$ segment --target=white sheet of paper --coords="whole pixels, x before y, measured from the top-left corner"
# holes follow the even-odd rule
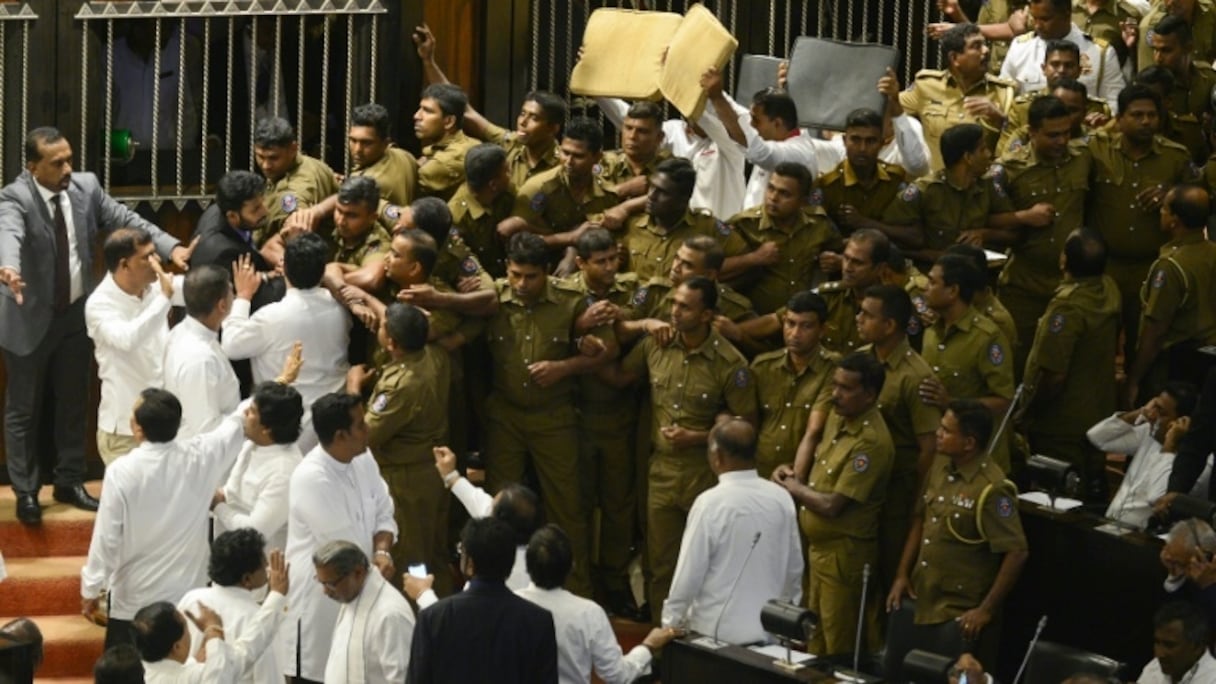
[[[762,655],[779,660],[785,660],[787,656],[787,652],[784,646],[773,644],[767,645],[755,645],[747,647],[751,650]],[[795,663],[803,663],[816,659],[814,655],[798,651],[792,650],[788,652],[790,660]]]
[[[1054,507],[1050,496],[1043,492],[1026,492],[1019,495],[1020,499],[1032,502],[1045,507],[1052,508],[1058,511],[1068,511],[1083,505],[1083,501],[1065,497],[1056,497],[1054,500]]]

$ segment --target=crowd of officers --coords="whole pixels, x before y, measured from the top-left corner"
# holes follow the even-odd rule
[[[341,180],[324,163],[300,152],[288,122],[267,118],[255,128],[255,153],[266,184],[220,202],[240,209],[264,203],[268,219],[251,225],[267,270],[281,263],[284,243],[302,230],[327,234],[335,249],[335,293],[372,332],[389,302],[404,301],[429,311],[429,341],[447,351],[442,364],[386,364],[373,332],[351,343],[372,420],[399,420],[400,434],[371,447],[380,466],[418,468],[413,486],[431,493],[393,491],[397,507],[420,522],[411,529],[439,529],[443,483],[432,469],[432,446],[448,443],[483,471],[490,491],[521,480],[538,488],[547,518],[570,534],[576,559],[568,587],[624,615],[638,610],[629,588],[629,563],[641,555],[650,610],[656,621],[674,571],[687,512],[698,494],[715,484],[705,458],[707,433],[721,415],[741,416],[758,428],[758,474],[784,484],[797,501],[808,555],[808,604],[822,614],[821,652],[851,651],[864,566],[874,569],[870,595],[919,593],[918,622],[961,619],[968,637],[983,636],[1027,553],[1010,476],[1027,452],[1071,460],[1087,476],[1087,496],[1102,497],[1104,457],[1084,438],[1088,427],[1180,376],[1193,376],[1204,345],[1216,343],[1216,249],[1204,235],[1209,213],[1212,69],[1197,60],[1214,47],[1197,23],[1170,15],[1153,22],[1151,65],[1109,103],[1089,96],[1079,78],[1096,67],[1073,41],[1047,41],[1041,90],[1015,96],[1015,84],[989,74],[988,26],[957,24],[940,36],[945,70],[926,70],[882,112],[854,111],[843,135],[844,159],[816,177],[806,164],[785,162],[771,169],[761,203],[722,217],[689,205],[699,178],[693,162],[665,151],[662,108],[644,101],[629,106],[620,125],[621,148],[610,151],[596,119],[568,118],[565,101],[547,92],[528,93],[510,132],[483,119],[429,59],[434,40],[424,31],[420,48],[430,81],[412,123],[423,150],[418,158],[393,143],[393,117],[377,103],[354,109],[348,140],[354,169]],[[930,172],[918,177],[877,157],[890,138],[890,116],[918,117],[930,152]],[[790,96],[770,90],[751,106],[752,119],[801,136]],[[416,549],[433,547],[402,529],[400,554],[423,561]],[[420,400],[419,384],[446,388],[447,405]],[[412,425],[444,425],[442,441]],[[1058,2],[1038,0],[1029,11],[1051,10]]]

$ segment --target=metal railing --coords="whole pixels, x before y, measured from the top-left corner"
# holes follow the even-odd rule
[[[6,129],[10,114],[14,109],[8,104],[13,101],[9,88],[11,84],[7,66],[10,34],[20,37],[20,74],[19,135],[23,137],[28,126],[29,110],[29,83],[30,28],[38,16],[29,2],[0,4],[0,103],[4,103],[4,115],[0,117],[0,172],[5,168],[7,143]]]

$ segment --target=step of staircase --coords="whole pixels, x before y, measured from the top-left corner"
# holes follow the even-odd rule
[[[25,526],[16,519],[16,497],[11,488],[0,488],[0,539],[4,543],[0,549],[6,560],[22,557],[67,556],[86,555],[91,537],[95,514],[53,501],[53,488],[47,485],[39,491],[39,501],[43,508],[43,524],[39,526]],[[101,481],[86,482],[86,489],[95,496],[100,496]]]
[[[10,558],[6,557],[7,580],[0,582],[0,605],[5,613],[29,617],[70,614],[80,610],[80,572],[86,560],[86,556],[62,556]]]
[[[89,622],[77,612],[73,614],[38,616],[34,618],[44,637],[44,659],[37,673],[40,678],[81,677],[91,672],[92,665],[104,650],[104,629]],[[7,623],[13,617],[0,617],[0,624]]]

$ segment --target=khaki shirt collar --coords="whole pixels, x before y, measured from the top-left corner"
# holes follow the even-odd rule
[[[851,187],[861,182],[847,157],[842,161],[843,177],[844,183],[846,187]],[[876,181],[889,181],[890,177],[883,164],[876,161]]]
[[[690,356],[695,355],[701,355],[711,360],[716,355],[719,345],[723,343],[724,339],[715,331],[711,329],[708,335],[702,344],[692,349],[685,348],[682,336],[678,334],[675,337],[674,344],[684,350],[686,355]]]
[[[535,306],[544,303],[554,303],[557,301],[553,293],[553,283],[551,277],[547,277],[545,287],[540,296],[534,302],[528,303],[515,297],[514,290],[510,287],[506,287],[500,301],[513,303],[521,307]]]
[[[979,455],[973,458],[962,466],[956,468],[953,460],[948,459],[944,467],[948,475],[957,475],[967,482],[971,482],[981,471],[986,469],[988,465],[988,460],[986,456]]]
[[[852,435],[858,435],[864,427],[876,421],[880,416],[876,401],[872,406],[861,414],[851,419],[842,417],[841,426],[841,433]]]
[[[1178,237],[1167,242],[1161,249],[1161,254],[1164,255],[1172,252],[1177,248],[1188,245],[1201,243],[1207,241],[1202,230],[1188,230]]]

